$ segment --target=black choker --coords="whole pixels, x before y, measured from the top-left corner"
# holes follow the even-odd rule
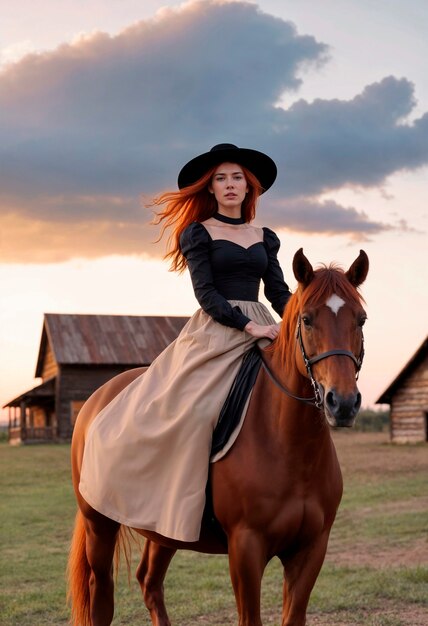
[[[228,224],[235,225],[244,224],[245,220],[242,216],[238,218],[231,218],[218,212],[213,215],[213,218],[217,220]]]

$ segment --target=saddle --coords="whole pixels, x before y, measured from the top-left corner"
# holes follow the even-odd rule
[[[259,348],[256,345],[245,354],[239,370],[230,389],[220,414],[218,422],[214,430],[212,444],[211,454],[212,456],[224,448],[228,441],[232,433],[239,424],[248,397],[255,383],[261,364],[261,356]],[[203,515],[203,525],[207,525],[223,544],[227,548],[228,543],[226,534],[214,514],[210,480],[208,480],[206,490],[206,502]]]
[[[212,456],[224,448],[232,433],[239,423],[248,397],[255,383],[261,364],[261,356],[259,348],[256,344],[245,355],[237,375],[233,382],[221,411],[217,424],[214,430],[211,451]]]

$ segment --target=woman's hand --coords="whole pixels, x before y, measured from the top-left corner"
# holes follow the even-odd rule
[[[274,340],[278,335],[280,327],[280,324],[264,325],[260,325],[252,321],[251,321],[245,326],[244,330],[254,337],[257,338],[268,338]]]

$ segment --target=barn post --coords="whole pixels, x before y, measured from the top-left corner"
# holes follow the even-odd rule
[[[26,438],[26,406],[25,401],[21,401],[20,406],[20,424],[21,438],[22,440]]]

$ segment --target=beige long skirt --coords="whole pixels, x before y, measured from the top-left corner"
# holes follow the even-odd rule
[[[147,529],[181,541],[198,541],[205,500],[205,491],[208,475],[212,435],[225,399],[239,368],[244,353],[257,341],[246,332],[221,325],[200,309],[192,316],[175,341],[168,346],[151,365],[149,369],[118,394],[95,418],[88,431],[79,486],[80,493],[92,507],[106,516],[130,527]],[[263,303],[230,300],[232,305],[239,305],[243,313],[258,324],[271,324],[275,321]]]

